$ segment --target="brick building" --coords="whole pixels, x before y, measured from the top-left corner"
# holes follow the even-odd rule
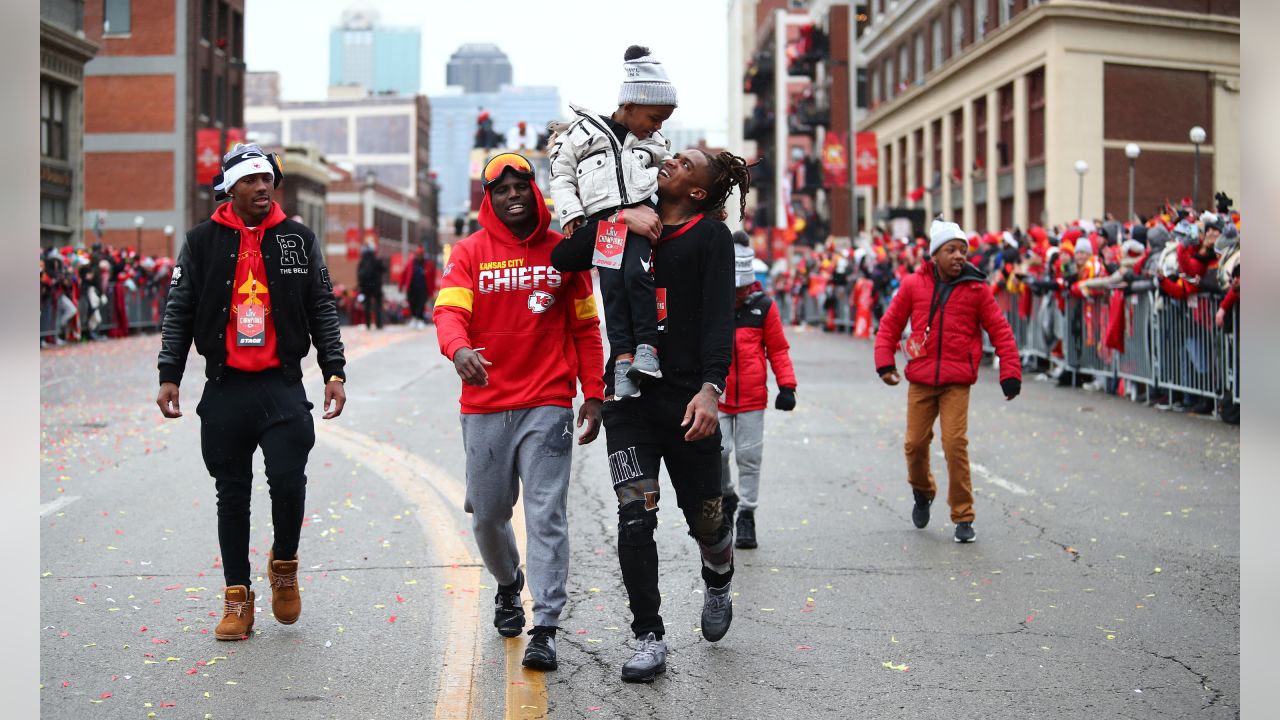
[[[89,225],[100,210],[107,213],[102,239],[109,244],[139,245],[145,254],[175,254],[188,229],[209,216],[216,204],[210,186],[197,184],[197,132],[202,129],[215,131],[219,156],[243,128],[244,0],[85,0],[85,35],[101,49],[85,68],[84,209]]]
[[[414,245],[423,244],[434,252],[436,239],[434,206],[436,195],[436,184],[430,170],[431,109],[427,96],[369,95],[361,91],[352,97],[335,97],[312,101],[281,101],[278,96],[278,80],[273,73],[249,73],[253,89],[250,97],[261,104],[249,105],[246,111],[248,133],[266,143],[314,146],[331,162],[350,166],[352,175],[362,180],[373,172],[378,182],[412,199],[415,215],[420,207],[424,212],[414,219],[415,234],[409,239]],[[340,231],[330,231],[335,238],[341,237]]]
[[[84,67],[97,51],[97,45],[86,40],[83,30],[84,0],[43,0],[40,9],[40,131],[41,247],[84,245],[83,198],[83,137],[84,133],[83,94]]]
[[[1149,215],[1157,204],[1192,194],[1197,146],[1189,139],[1191,127],[1204,127],[1208,141],[1200,145],[1199,206],[1211,205],[1214,190],[1237,197],[1240,185],[1239,100],[1239,0],[870,0],[870,24],[858,44],[868,72],[871,107],[863,129],[875,131],[880,148],[879,180],[872,202],[882,218],[887,207],[923,207],[927,216],[942,211],[973,231],[1069,221],[1081,214],[1094,219],[1109,211],[1119,218],[1127,215],[1129,162],[1124,147],[1134,142],[1142,152],[1135,163],[1135,213]]]
[[[753,174],[753,188],[749,197],[752,225],[759,235],[770,235],[774,253],[782,251],[782,238],[804,244],[817,244],[832,238],[846,242],[853,233],[853,204],[848,170],[839,179],[824,176],[822,150],[839,137],[848,164],[849,135],[865,107],[865,92],[854,92],[866,82],[856,71],[851,75],[850,22],[856,22],[865,4],[846,0],[734,0],[730,4],[730,148],[741,148],[746,157],[762,160]]]
[[[419,211],[418,198],[382,180],[375,174],[360,175],[348,168],[330,164],[326,208],[327,216],[325,254],[333,282],[350,288],[356,285],[356,268],[359,249],[367,239],[372,239],[389,272],[385,282],[393,284],[398,280],[399,270],[405,258],[419,247],[420,225],[424,217]]]

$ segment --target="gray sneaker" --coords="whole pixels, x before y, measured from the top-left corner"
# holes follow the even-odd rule
[[[632,658],[623,665],[622,672],[622,679],[627,682],[639,682],[650,683],[654,681],[657,675],[665,672],[667,648],[665,641],[656,639],[655,634],[651,632],[642,638],[637,638],[637,646]]]
[[[629,378],[638,384],[648,379],[658,379],[662,377],[656,348],[647,344],[638,344],[630,369],[627,374]]]
[[[701,631],[704,638],[710,642],[716,642],[723,638],[730,626],[732,619],[732,612],[731,583],[727,583],[723,588],[707,588],[704,597],[704,604],[701,616]]]
[[[636,382],[631,379],[628,372],[632,366],[631,361],[616,361],[615,366],[614,396],[619,399],[626,397],[638,397],[640,394],[640,390]]]

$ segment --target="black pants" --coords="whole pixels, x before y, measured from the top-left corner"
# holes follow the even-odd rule
[[[657,347],[659,334],[654,278],[650,268],[652,260],[652,245],[646,237],[628,231],[621,269],[599,268],[600,283],[605,312],[606,328],[610,345],[609,357],[614,358],[621,354],[634,353],[639,343]]]
[[[383,294],[380,288],[372,292],[364,292],[365,323],[367,330],[376,319],[376,327],[380,329],[383,327]]]
[[[297,552],[304,512],[307,458],[315,440],[313,421],[302,382],[287,382],[278,368],[254,374],[229,370],[222,381],[208,381],[196,412],[201,418],[201,448],[206,467],[216,482],[219,541],[226,585],[249,585],[250,502],[252,491],[252,457],[258,447],[262,448],[272,506],[273,550],[277,559],[292,559]]]
[[[718,428],[713,436],[694,442],[684,441],[685,428],[679,427],[692,392],[671,387],[666,381],[657,381],[639,397],[607,402],[602,410],[612,479],[619,504],[619,527],[618,550],[621,571],[633,614],[632,629],[638,638],[652,631],[660,639],[664,634],[658,578],[658,555],[653,533],[657,525],[659,462],[665,462],[679,506],[687,521],[690,535],[697,541],[702,559],[702,576],[708,587],[723,587],[733,576],[731,520],[723,513],[720,482],[721,435]]]
[[[427,301],[427,294],[425,288],[416,289],[411,286],[408,295],[411,317],[412,317],[424,322],[426,321],[425,312]]]

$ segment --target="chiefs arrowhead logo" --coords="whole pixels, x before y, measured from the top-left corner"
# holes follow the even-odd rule
[[[534,290],[528,297],[527,302],[527,306],[530,311],[536,314],[543,313],[553,305],[555,301],[555,297],[550,293],[540,290]]]

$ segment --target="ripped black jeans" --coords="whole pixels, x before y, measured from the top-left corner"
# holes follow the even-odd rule
[[[718,428],[712,436],[692,443],[683,440],[687,429],[680,426],[687,405],[693,395],[660,382],[645,390],[642,396],[604,403],[603,418],[612,479],[619,503],[619,562],[633,615],[632,630],[637,638],[652,632],[660,639],[664,634],[658,578],[658,554],[653,534],[656,527],[659,495],[658,472],[660,462],[665,462],[678,503],[700,552],[702,578],[708,587],[724,587],[733,577],[733,551],[731,522],[721,508],[720,471],[721,436]]]
[[[307,459],[316,439],[311,409],[301,382],[288,382],[277,367],[256,374],[228,369],[222,381],[208,381],[196,411],[201,418],[201,449],[207,469],[216,482],[219,541],[226,585],[251,585],[250,551],[250,504],[253,484],[252,459],[257,448],[262,447],[270,496],[274,543],[272,548],[277,559],[292,559],[297,553],[304,512]]]

